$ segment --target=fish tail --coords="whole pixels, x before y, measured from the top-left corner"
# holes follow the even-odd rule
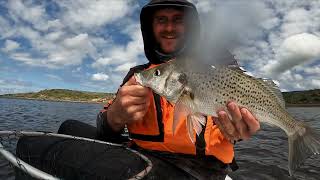
[[[294,172],[294,171],[304,160],[312,155],[319,154],[320,150],[320,141],[319,137],[320,137],[315,131],[305,124],[301,122],[299,122],[298,127],[297,125],[296,131],[288,136],[289,146],[289,172],[290,176],[292,176]]]

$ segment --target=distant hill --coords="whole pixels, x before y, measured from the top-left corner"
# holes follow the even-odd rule
[[[115,97],[115,93],[102,93],[92,92],[78,91],[63,89],[48,89],[44,90],[34,93],[24,93],[12,94],[0,95],[0,97],[11,98],[34,99],[40,100],[57,101],[85,102],[99,103],[103,103],[107,102]],[[300,91],[286,92],[282,92],[287,105],[290,106],[320,106],[320,88],[315,90]]]
[[[113,93],[104,93],[92,92],[78,91],[63,89],[48,89],[33,93],[24,93],[10,94],[0,95],[0,97],[11,98],[32,99],[42,100],[55,101],[61,101],[80,102],[84,102],[101,103],[109,101],[109,100],[114,98],[115,94]]]
[[[313,90],[301,91],[283,92],[283,95],[287,105],[316,105],[320,106],[320,89],[317,89]]]

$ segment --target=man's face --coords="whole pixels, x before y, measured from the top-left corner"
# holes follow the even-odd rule
[[[165,53],[169,54],[175,51],[183,45],[184,41],[185,26],[184,23],[184,11],[169,8],[167,9],[161,9],[156,11],[153,18],[153,31],[156,41],[160,46],[161,50]]]

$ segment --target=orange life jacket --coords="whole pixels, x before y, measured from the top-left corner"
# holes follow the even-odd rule
[[[178,123],[174,136],[172,130],[174,105],[168,102],[165,98],[154,93],[150,97],[150,107],[142,121],[136,122],[127,126],[129,131],[130,136],[137,145],[143,148],[152,150],[165,151],[174,153],[195,154],[202,153],[205,155],[211,155],[223,162],[227,164],[231,163],[234,157],[234,152],[233,145],[224,137],[211,117],[207,117],[207,123],[199,137],[196,134],[196,142],[194,145],[191,141],[188,134],[186,124],[186,118],[181,119],[179,125]],[[143,69],[147,66],[140,66],[138,68]],[[151,65],[147,68],[151,68],[157,65]],[[133,75],[129,73],[127,79]],[[137,69],[130,71],[137,71]]]

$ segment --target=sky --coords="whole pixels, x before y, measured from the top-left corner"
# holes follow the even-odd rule
[[[53,88],[100,92],[116,92],[130,67],[147,62],[143,49],[143,42],[140,30],[139,14],[142,8],[149,0],[97,0],[93,1],[85,0],[0,0],[0,94],[27,92],[33,92]],[[217,45],[224,44],[248,73],[256,77],[273,79],[280,87],[281,91],[290,91],[314,89],[320,89],[320,0],[245,0],[241,1],[231,0],[192,0],[200,13],[203,32]]]

